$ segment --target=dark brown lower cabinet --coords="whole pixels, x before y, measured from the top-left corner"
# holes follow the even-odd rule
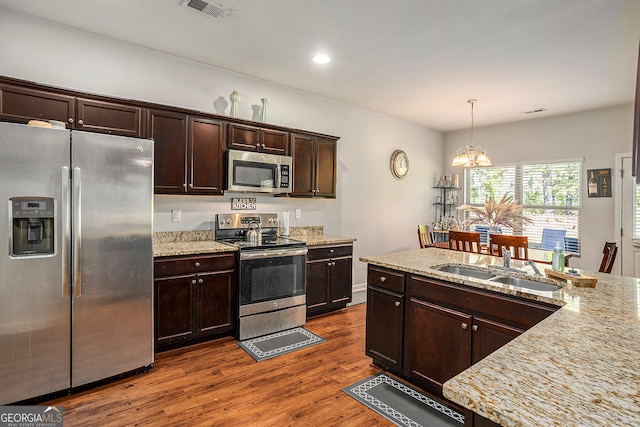
[[[409,303],[407,328],[405,336],[406,358],[408,372],[414,383],[437,395],[442,396],[442,384],[446,381],[469,367],[471,359],[471,328],[472,316],[458,311],[439,306],[412,298]]]
[[[402,338],[403,334],[403,327],[404,299],[403,295],[381,288],[369,286],[367,290],[366,342],[366,355],[376,359],[377,364],[394,373],[400,372],[402,368],[403,346]]]
[[[374,364],[404,378],[433,395],[443,398],[442,384],[504,345],[557,310],[559,307],[458,284],[369,265],[367,282],[368,286],[366,340],[366,354],[372,358]],[[480,427],[497,425],[492,422],[469,411],[464,411],[467,418],[466,426],[474,425]],[[394,308],[402,308],[399,314]]]
[[[404,321],[405,303],[404,299],[405,285],[405,278],[403,273],[377,267],[369,267],[367,277],[367,300],[365,353],[374,360],[375,364],[396,374],[401,374],[403,367],[403,351]]]
[[[307,307],[307,317],[343,308],[352,300],[352,280],[353,244],[344,245],[310,247],[307,256],[306,273],[307,287],[306,291]]]
[[[211,339],[234,334],[236,325],[236,287],[235,254],[222,255],[157,258],[155,262],[154,296],[155,300],[155,342],[156,352]]]

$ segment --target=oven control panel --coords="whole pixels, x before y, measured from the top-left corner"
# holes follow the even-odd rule
[[[216,221],[216,230],[248,229],[249,229],[252,224],[259,226],[260,228],[277,227],[279,223],[277,214],[271,213],[263,214],[265,213],[237,213],[235,214],[218,214]]]

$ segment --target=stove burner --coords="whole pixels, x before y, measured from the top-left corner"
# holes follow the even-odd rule
[[[305,247],[305,242],[278,236],[278,223],[277,214],[218,214],[216,222],[215,237],[216,241],[236,246],[241,250],[272,249],[282,247],[290,248]],[[257,224],[262,232],[262,240],[258,243],[252,243],[247,240],[246,235],[250,228],[253,224]]]

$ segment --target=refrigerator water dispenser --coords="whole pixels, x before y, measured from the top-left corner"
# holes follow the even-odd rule
[[[53,198],[19,197],[10,198],[10,218],[12,229],[10,236],[10,256],[17,257],[51,255],[55,254],[54,239],[54,222],[55,204]]]

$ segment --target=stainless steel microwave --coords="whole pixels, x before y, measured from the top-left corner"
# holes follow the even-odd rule
[[[227,178],[225,191],[230,192],[244,192],[278,194],[287,193],[291,193],[291,183],[292,157],[262,153],[233,150],[228,150],[227,163]]]

